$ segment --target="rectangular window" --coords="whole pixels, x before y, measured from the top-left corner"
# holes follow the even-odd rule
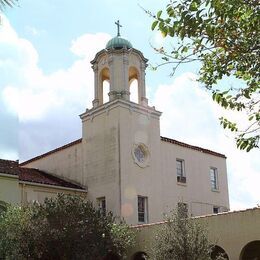
[[[210,168],[210,173],[211,189],[214,190],[218,190],[218,173],[216,168]]]
[[[188,216],[188,207],[187,203],[179,202],[177,205],[178,214],[182,217],[185,218],[189,217]]]
[[[106,201],[105,197],[101,197],[97,199],[98,207],[103,217],[104,216],[106,215]]]
[[[148,199],[147,197],[139,196],[138,197],[138,222],[143,223],[147,223],[148,221]]]
[[[177,178],[177,182],[184,183],[186,183],[186,178],[184,170],[184,160],[178,159],[176,159],[176,164]]]
[[[220,212],[220,208],[216,206],[213,206],[213,212],[214,214],[218,214]]]

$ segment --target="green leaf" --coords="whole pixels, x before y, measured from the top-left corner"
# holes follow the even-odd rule
[[[151,28],[153,31],[157,25],[159,21],[157,20],[153,22]]]
[[[160,18],[161,14],[162,14],[162,10],[161,10],[157,12],[157,18]]]
[[[190,6],[189,10],[193,11],[197,11],[198,10],[198,6],[196,2],[194,1],[193,1]]]

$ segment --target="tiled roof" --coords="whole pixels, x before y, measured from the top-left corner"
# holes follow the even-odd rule
[[[84,190],[84,188],[80,186],[73,183],[69,182],[57,177],[40,170],[32,168],[19,167],[19,180],[22,181],[30,182],[35,183],[50,185],[65,187],[69,188],[78,189]]]
[[[211,155],[220,157],[225,158],[227,157],[223,154],[218,153],[213,151],[196,146],[195,146],[185,143],[172,139],[166,137],[162,137],[161,135],[161,140],[165,142],[167,142],[181,146],[187,148],[199,151],[199,152],[206,153]]]
[[[58,186],[68,188],[76,189],[85,190],[82,186],[66,181],[58,177],[52,175],[43,171],[36,169],[33,168],[19,167],[18,162],[14,161],[0,159],[0,173],[13,175],[17,175],[19,179],[19,181],[24,181],[34,183],[49,185]]]
[[[18,170],[19,168],[18,161],[5,160],[1,159],[0,160],[0,173],[14,175],[18,175]]]
[[[82,142],[82,138],[78,139],[74,141],[60,147],[54,149],[48,152],[41,155],[40,155],[28,160],[21,163],[20,162],[20,166],[21,166],[25,165],[29,163],[45,157],[49,155],[59,151],[67,148],[80,143]]]

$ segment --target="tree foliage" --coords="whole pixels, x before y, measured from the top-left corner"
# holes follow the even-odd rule
[[[179,205],[178,210],[173,211],[173,212],[170,216],[166,216],[165,223],[166,224],[162,224],[160,228],[158,228],[155,234],[155,238],[151,248],[152,254],[152,259],[157,260],[163,260],[167,259],[178,260],[211,260],[212,245],[209,241],[207,231],[203,225],[196,220],[188,218],[186,214],[186,209],[183,204]],[[215,259],[219,260],[224,259],[221,255],[217,255]]]
[[[84,259],[88,260],[101,259],[109,253],[114,253],[122,258],[125,257],[127,248],[133,244],[134,238],[134,233],[124,222],[116,223],[115,217],[110,213],[104,216],[101,212],[93,207],[92,203],[77,196],[72,196],[61,194],[56,198],[46,199],[43,204],[35,203],[28,207],[10,207],[0,220],[0,233],[3,234],[0,239],[0,259],[47,259],[51,260],[66,259]]]
[[[161,54],[164,62],[154,68],[167,64],[173,64],[173,74],[180,65],[198,61],[200,62],[199,76],[199,82],[212,92],[213,99],[225,109],[240,111],[244,111],[247,115],[247,121],[244,126],[239,126],[237,122],[233,122],[229,119],[223,117],[219,119],[223,127],[233,131],[236,135],[236,139],[237,147],[249,151],[254,148],[259,147],[260,131],[260,102],[259,98],[260,90],[259,80],[260,76],[260,6],[258,0],[184,0],[180,1],[171,1],[167,6],[165,11],[160,10],[156,15],[148,12],[154,19],[152,26],[152,30],[156,29],[160,31],[162,35],[176,38],[178,42],[170,51],[163,48],[155,49]],[[236,85],[231,87],[226,78],[233,79]]]

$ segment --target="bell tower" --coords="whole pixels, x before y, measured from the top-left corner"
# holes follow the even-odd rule
[[[140,51],[134,49],[129,41],[120,36],[120,25],[118,20],[116,24],[118,28],[117,36],[113,38],[107,43],[106,48],[97,53],[93,61],[91,61],[95,79],[93,107],[95,108],[104,104],[104,82],[106,81],[109,85],[109,90],[108,94],[110,102],[118,98],[129,101],[131,93],[130,88],[131,82],[135,79],[137,80],[138,88],[138,104],[145,106],[149,105],[146,97],[145,84],[145,70],[147,66],[147,60]]]
[[[102,205],[106,205],[106,209],[112,211],[115,215],[124,217],[128,223],[137,224],[138,220],[137,211],[138,197],[142,196],[154,200],[153,196],[159,192],[149,190],[153,175],[160,171],[159,161],[160,153],[160,129],[159,120],[161,113],[148,105],[145,87],[145,71],[148,61],[139,50],[135,49],[129,41],[120,36],[120,24],[117,20],[117,36],[111,39],[103,50],[97,53],[91,62],[94,73],[94,94],[93,107],[80,115],[82,122],[82,152],[84,183],[88,188],[88,199],[98,203],[102,200]],[[137,102],[131,102],[132,93],[131,84],[134,79],[137,83],[138,95]]]

